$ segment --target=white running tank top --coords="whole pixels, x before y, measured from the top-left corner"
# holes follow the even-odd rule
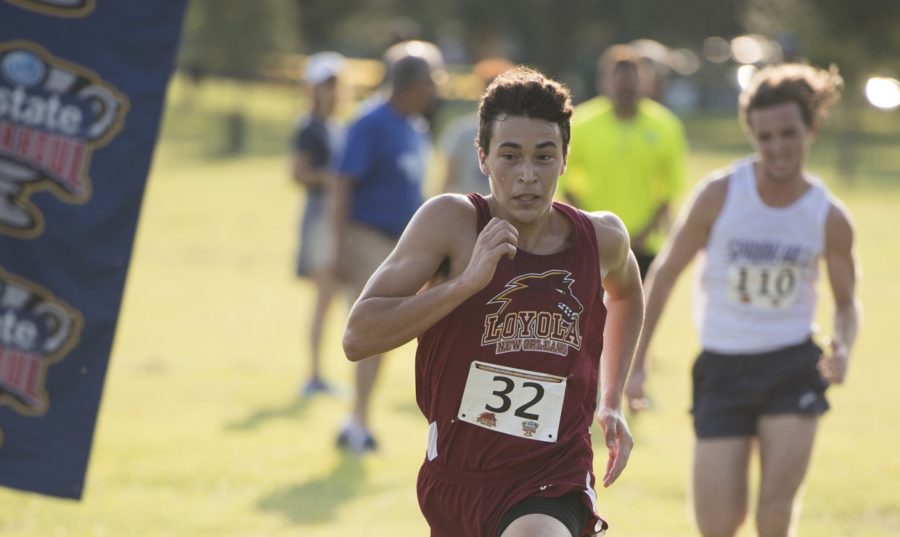
[[[817,296],[818,265],[824,251],[826,218],[832,203],[829,193],[817,177],[808,177],[814,185],[789,207],[770,207],[763,202],[757,190],[752,157],[735,162],[730,174],[725,202],[721,213],[713,225],[695,280],[694,315],[704,349],[725,354],[762,353],[803,342],[811,333]]]

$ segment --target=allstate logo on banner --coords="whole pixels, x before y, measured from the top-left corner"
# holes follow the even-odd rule
[[[0,406],[7,404],[23,415],[39,415],[45,413],[49,404],[44,384],[48,367],[53,363],[62,360],[78,341],[83,323],[83,317],[78,311],[58,299],[49,291],[31,282],[0,269]]]
[[[5,0],[9,3],[30,10],[45,14],[66,17],[83,17],[91,13],[95,7],[95,0]]]
[[[32,238],[41,234],[44,225],[42,213],[31,201],[31,194],[38,190],[47,190],[66,203],[83,203],[90,199],[92,187],[88,172],[93,151],[109,142],[121,129],[129,106],[127,97],[89,70],[57,58],[35,43],[22,41],[0,43],[0,233],[20,238]]]

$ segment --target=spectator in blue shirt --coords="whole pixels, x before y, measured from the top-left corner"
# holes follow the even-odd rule
[[[412,47],[409,54],[401,57],[390,65],[390,91],[386,100],[366,110],[350,125],[333,192],[332,221],[334,238],[333,267],[345,285],[350,299],[355,302],[369,278],[393,249],[407,224],[423,201],[422,186],[425,176],[428,147],[427,123],[422,117],[437,103],[437,77],[442,66],[433,57],[415,54],[416,47]],[[369,402],[381,362],[381,355],[357,362],[353,412],[343,425],[338,437],[339,446],[361,453],[376,450],[376,443],[369,427]]]

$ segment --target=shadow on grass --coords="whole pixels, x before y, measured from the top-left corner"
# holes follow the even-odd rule
[[[256,506],[263,511],[282,515],[292,523],[299,525],[310,525],[321,524],[331,521],[342,504],[347,503],[363,493],[368,494],[372,492],[371,487],[366,485],[365,466],[361,457],[351,454],[344,454],[333,469],[329,473],[304,483],[277,490],[260,499]]]
[[[309,407],[312,402],[311,398],[296,398],[281,406],[259,409],[245,417],[236,421],[226,424],[225,429],[229,431],[249,431],[257,428],[268,421],[276,419],[296,419],[301,417]]]

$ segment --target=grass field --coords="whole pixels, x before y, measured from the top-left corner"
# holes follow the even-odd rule
[[[338,453],[333,446],[338,423],[348,410],[352,367],[341,355],[339,342],[346,305],[336,304],[328,325],[326,370],[344,390],[336,396],[301,401],[296,391],[305,373],[305,335],[313,288],[291,276],[301,196],[288,180],[284,149],[296,106],[288,89],[255,89],[239,100],[217,87],[203,89],[188,101],[183,87],[176,85],[149,184],[99,421],[84,501],[70,502],[0,489],[0,536],[264,536],[346,537],[361,535],[408,537],[428,535],[415,499],[415,478],[424,453],[426,426],[414,403],[412,345],[391,353],[375,399],[375,425],[383,450],[363,459]],[[865,308],[864,327],[847,384],[830,392],[834,410],[822,423],[800,523],[800,535],[880,537],[900,536],[900,419],[895,408],[900,365],[895,352],[896,304],[900,303],[900,253],[894,237],[900,220],[900,166],[896,113],[892,123],[875,117],[877,136],[866,142],[864,163],[854,186],[838,185],[832,168],[835,139],[824,138],[811,163],[839,192],[856,216],[859,251],[864,271],[861,293]],[[616,485],[599,493],[600,510],[613,524],[611,536],[676,537],[694,535],[687,509],[687,479],[692,438],[688,413],[688,367],[698,346],[689,314],[689,278],[683,278],[661,326],[654,352],[655,375],[650,382],[656,408],[631,422],[637,444],[629,467]],[[689,123],[694,150],[689,167],[693,179],[745,152],[734,120],[703,118]],[[240,158],[212,158],[219,146],[220,113],[237,100],[251,114],[249,151]],[[830,328],[830,301],[826,293],[821,319]]]

